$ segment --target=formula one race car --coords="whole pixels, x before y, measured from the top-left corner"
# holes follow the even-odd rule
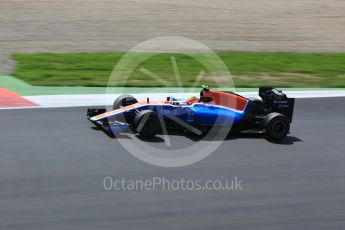
[[[206,86],[201,90],[199,98],[192,97],[185,100],[168,97],[165,101],[150,102],[149,98],[143,102],[139,102],[133,97],[129,95],[123,95],[116,99],[113,104],[112,110],[107,112],[105,108],[92,108],[88,109],[87,114],[88,119],[107,132],[116,132],[123,127],[128,127],[134,132],[145,138],[152,137],[159,133],[163,128],[166,129],[175,126],[182,128],[188,129],[195,133],[200,134],[214,127],[222,127],[231,126],[231,131],[235,132],[252,131],[265,133],[268,139],[278,140],[283,138],[288,134],[292,120],[295,98],[289,98],[282,92],[272,88],[259,88],[259,95],[262,99],[251,98],[247,98],[232,92],[215,91],[211,90]]]

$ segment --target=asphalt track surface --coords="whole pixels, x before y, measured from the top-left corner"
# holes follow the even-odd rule
[[[6,110],[0,112],[0,229],[86,229],[264,229],[345,229],[345,153],[344,149],[345,117],[345,98],[325,98],[323,99],[298,99],[296,103],[295,114],[290,136],[283,143],[272,143],[259,136],[237,136],[229,138],[210,156],[196,164],[180,168],[162,168],[146,164],[129,154],[117,141],[92,128],[91,124],[84,118],[85,108]],[[121,177],[129,179],[150,179],[156,175],[170,179],[214,179],[225,180],[237,176],[242,180],[242,190],[232,191],[112,191],[105,191],[102,184],[104,176]],[[194,141],[183,136],[171,136],[174,142],[188,144]],[[157,141],[156,146],[165,144]]]

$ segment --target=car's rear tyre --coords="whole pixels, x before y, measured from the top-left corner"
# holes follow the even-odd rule
[[[134,121],[132,127],[141,137],[149,138],[154,136],[159,132],[160,128],[160,124],[158,115],[154,111],[148,110],[145,110],[141,111],[135,116]]]
[[[289,132],[290,128],[290,124],[287,118],[287,117],[282,114],[278,113],[269,113],[264,119],[263,123],[263,127],[266,132],[267,137],[272,140],[279,140],[285,137]]]
[[[120,96],[114,101],[113,106],[113,110],[118,109],[122,107],[128,106],[133,104],[138,103],[137,99],[130,95],[122,95]]]

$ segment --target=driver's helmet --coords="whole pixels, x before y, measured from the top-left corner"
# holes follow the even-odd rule
[[[190,105],[198,102],[199,101],[198,97],[194,96],[190,97],[186,100],[187,105]]]

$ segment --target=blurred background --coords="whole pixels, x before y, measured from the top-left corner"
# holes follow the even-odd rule
[[[213,1],[201,0],[197,1],[177,0],[149,0],[145,1],[133,0],[102,0],[98,1],[88,0],[1,0],[0,5],[0,73],[4,75],[11,74],[35,85],[94,86],[104,86],[122,51],[127,51],[140,42],[159,36],[185,36],[201,42],[217,51],[256,51],[256,53],[228,52],[221,56],[233,74],[237,87],[255,87],[269,84],[282,87],[345,87],[345,55],[340,52],[345,52],[345,2],[341,0],[320,0],[316,1],[306,0],[256,0],[234,1],[217,0]],[[156,64],[156,60],[148,60],[150,66],[157,70],[169,81],[171,68],[170,63],[162,63]],[[132,77],[133,83],[129,82],[127,86],[158,86],[155,82],[147,78],[141,78],[137,75]],[[83,54],[73,55],[68,53],[89,52],[103,52],[106,51],[116,51],[114,53],[100,54]],[[12,55],[26,53],[52,53],[66,53],[62,55]],[[290,53],[286,54],[267,53],[262,51],[291,51],[305,54]],[[188,70],[182,75],[186,78],[193,78],[196,73]]]

